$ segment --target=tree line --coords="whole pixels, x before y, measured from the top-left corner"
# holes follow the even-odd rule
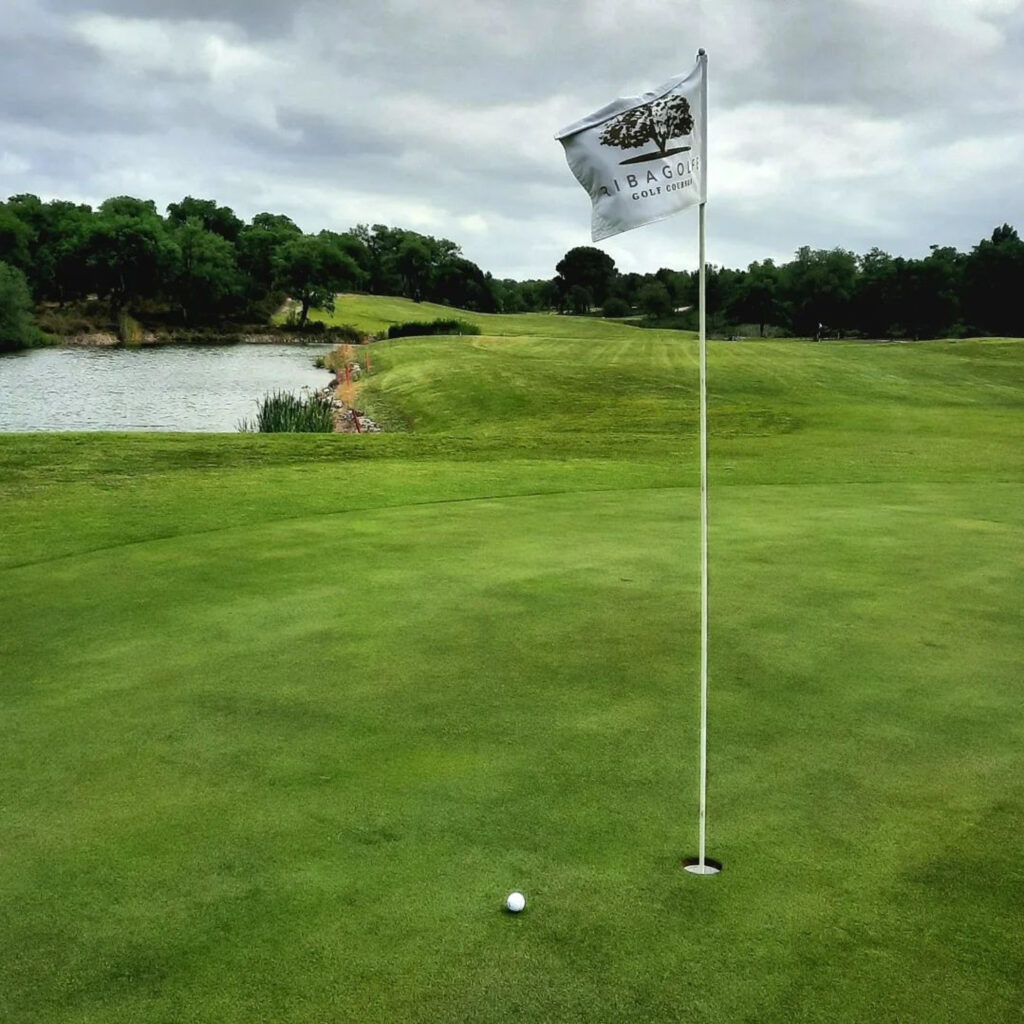
[[[917,260],[892,255],[876,248],[861,256],[844,249],[816,250],[802,246],[789,263],[776,265],[771,259],[752,262],[745,271],[715,266],[706,267],[706,311],[711,332],[728,335],[749,331],[763,336],[907,338],[961,337],[981,335],[1024,336],[1024,245],[1014,228],[1004,223],[965,254],[951,247],[931,246],[929,255]],[[638,312],[654,323],[695,324],[699,274],[663,268],[652,274],[621,274],[608,254],[594,247],[579,247],[569,251],[558,264],[552,285],[558,309],[581,315],[599,308],[605,316],[624,317]]]
[[[264,211],[246,222],[218,202],[189,196],[159,212],[154,201],[119,195],[93,207],[25,194],[0,202],[0,347],[16,347],[39,338],[32,320],[33,308],[99,301],[114,321],[122,311],[174,327],[266,322],[288,296],[294,301],[297,326],[305,326],[311,308],[332,308],[336,292],[354,291],[401,296],[479,312],[545,311],[640,318],[651,325],[694,326],[698,273],[663,268],[652,274],[620,273],[608,253],[588,245],[569,250],[556,265],[554,278],[522,281],[495,279],[465,257],[455,242],[380,224],[305,233],[289,217]],[[874,249],[861,256],[844,249],[799,249],[790,262],[755,261],[744,270],[707,267],[707,315],[712,334],[895,337],[1024,335],[1024,313],[1017,298],[1024,290],[1024,245],[1013,227],[1004,224],[966,253],[935,245],[923,259],[909,259]]]
[[[188,326],[221,325],[231,322],[265,322],[287,296],[294,301],[298,326],[305,325],[311,308],[332,308],[335,293],[351,291],[398,295],[484,312],[498,311],[500,302],[492,278],[464,256],[456,243],[395,227],[361,224],[342,232],[305,233],[287,216],[263,211],[246,223],[229,208],[211,200],[186,197],[160,213],[153,201],[124,196],[110,198],[96,207],[59,200],[47,202],[28,194],[12,196],[0,206],[0,344],[19,331],[32,332],[25,319],[33,304],[64,306],[88,300],[105,303],[112,319],[125,310],[151,321]]]

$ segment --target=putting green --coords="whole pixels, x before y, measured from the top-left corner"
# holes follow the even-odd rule
[[[374,352],[382,370],[367,399],[416,418],[419,432],[378,438],[1,437],[0,574],[5,596],[0,843],[0,992],[10,1021],[726,1021],[1015,1020],[1024,996],[1017,831],[1024,802],[1020,685],[1024,480],[1014,436],[1021,420],[1020,346],[973,343],[973,357],[936,348],[716,347],[718,433],[713,446],[710,854],[726,863],[721,877],[696,880],[679,867],[696,848],[698,575],[696,482],[687,419],[657,393],[660,372],[681,392],[690,381],[693,354],[658,347],[633,359],[629,392],[573,432],[571,402],[603,368],[609,349],[523,340],[544,365],[517,380],[506,348],[485,357],[476,395],[448,340],[449,385],[423,368],[438,353],[414,338]],[[533,385],[545,388],[542,419],[563,429],[533,434]],[[512,889],[527,893],[527,911],[514,918],[500,909]]]

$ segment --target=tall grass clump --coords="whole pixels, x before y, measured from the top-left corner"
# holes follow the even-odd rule
[[[118,336],[121,343],[127,346],[138,346],[142,344],[144,337],[144,332],[141,324],[129,314],[122,310],[118,317]]]
[[[330,433],[334,430],[332,397],[323,391],[297,395],[287,392],[272,392],[259,401],[255,420],[243,420],[238,427],[240,431],[250,433],[292,432],[299,433]]]
[[[477,335],[481,333],[479,326],[473,323],[457,319],[436,319],[430,322],[412,321],[392,325],[388,328],[387,335],[389,339],[412,336],[447,335]]]

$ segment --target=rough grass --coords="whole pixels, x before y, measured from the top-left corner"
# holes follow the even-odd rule
[[[376,346],[364,397],[406,431],[373,436],[9,436],[0,438],[0,582],[5,596],[0,699],[0,1005],[11,1022],[212,1021],[1016,1021],[1024,996],[1018,827],[1024,807],[1024,717],[1020,705],[1024,548],[1024,344],[1002,341],[897,346],[711,345],[712,513],[712,694],[710,852],[727,866],[717,879],[692,879],[678,865],[696,846],[697,529],[694,344],[675,335],[571,320],[572,335],[515,333],[476,339],[406,339]],[[499,909],[516,887],[530,902],[517,919]]]

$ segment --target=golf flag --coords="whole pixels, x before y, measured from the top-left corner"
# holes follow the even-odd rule
[[[675,77],[655,90],[638,97],[621,98],[562,130],[554,137],[563,144],[568,164],[592,200],[592,241],[596,241],[668,217],[680,210],[706,201],[706,55],[701,52],[691,73]]]
[[[707,54],[700,48],[694,69],[639,97],[620,98],[559,132],[554,138],[562,142],[570,169],[592,199],[592,240],[597,241],[667,217],[689,206],[698,205],[698,332],[700,412],[701,546],[701,618],[698,858],[685,864],[685,870],[695,875],[717,875],[722,865],[706,858],[709,616],[708,609],[708,516],[706,338],[706,190]]]

